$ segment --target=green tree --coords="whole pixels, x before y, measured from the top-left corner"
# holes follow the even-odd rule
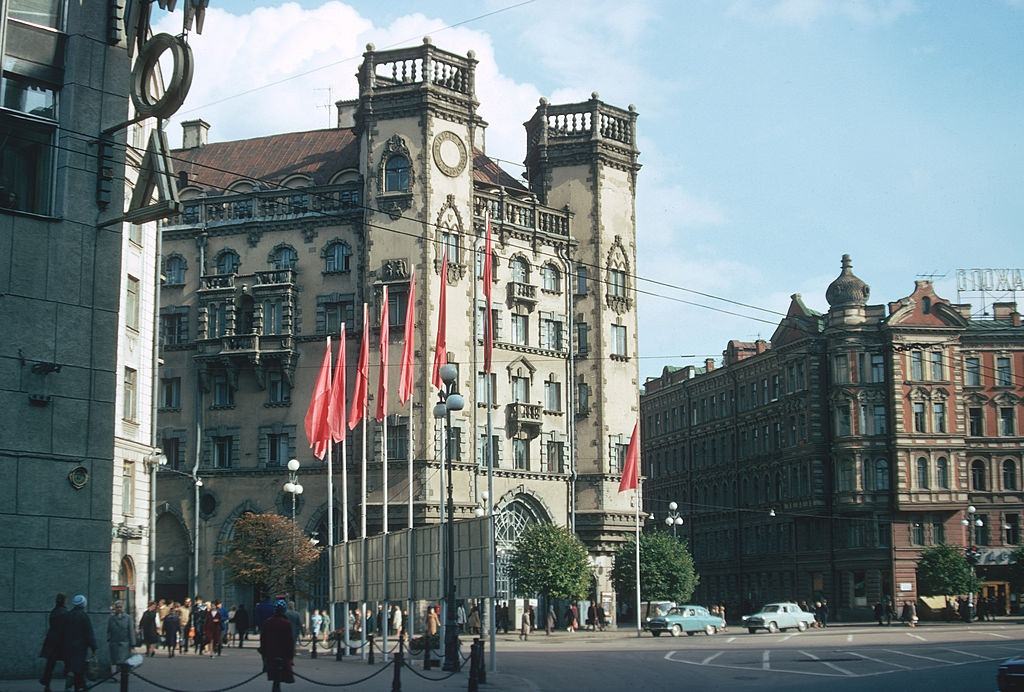
[[[250,585],[260,594],[296,593],[296,585],[309,577],[321,553],[321,548],[314,546],[294,521],[276,514],[252,514],[243,515],[234,523],[234,534],[229,544],[227,553],[221,560],[221,564],[230,570],[232,583]]]
[[[973,567],[966,558],[962,547],[953,545],[937,545],[923,550],[917,565],[917,574],[918,594],[926,596],[946,596],[976,593],[980,587],[980,581],[975,574]]]
[[[641,600],[670,600],[680,604],[689,601],[699,581],[693,562],[685,541],[679,540],[664,532],[642,533],[640,540]],[[612,574],[613,583],[619,594],[631,601],[635,596],[635,566],[636,542],[634,538],[622,546],[616,554]]]
[[[590,587],[592,574],[588,564],[586,548],[575,534],[563,527],[547,524],[530,524],[517,539],[510,558],[510,572],[519,594],[542,594],[547,598],[576,600],[586,597]]]

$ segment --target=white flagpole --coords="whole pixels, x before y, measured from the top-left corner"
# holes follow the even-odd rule
[[[335,544],[334,537],[334,513],[333,462],[333,442],[329,434],[327,445],[327,507],[328,519],[327,523],[328,579],[328,610],[332,623],[336,623],[337,614],[335,606],[334,584],[335,586],[333,549]],[[333,363],[331,361],[329,371],[329,387],[333,387]],[[330,353],[330,336],[327,336],[327,348]],[[333,361],[333,352],[328,359]]]
[[[381,629],[383,650],[382,659],[386,662],[388,658],[388,636],[391,620],[388,587],[389,578],[387,541],[387,535],[389,530],[388,521],[388,497],[389,493],[388,478],[388,466],[387,421],[388,417],[386,401],[384,415],[381,422],[382,442],[382,510],[383,514],[382,525],[384,539],[383,582],[384,599],[383,616],[385,620]],[[382,367],[380,377],[388,377]]]
[[[361,463],[361,506],[362,568],[363,572],[362,587],[363,598],[361,602],[362,618],[362,637],[361,646],[363,659],[367,657],[366,643],[367,639],[368,619],[366,611],[366,565],[367,553],[366,549],[367,529],[367,437],[366,433],[368,417],[368,396],[364,396],[361,432],[361,444],[362,448]],[[364,315],[365,317],[366,306],[364,302]],[[370,385],[366,383],[367,390]]]
[[[350,586],[348,548],[347,544],[349,540],[348,518],[347,456],[346,451],[348,431],[347,420],[342,421],[344,436],[340,443],[341,459],[341,468],[342,540],[345,550],[343,561],[344,567],[345,598],[342,609],[343,622],[339,628],[336,624],[335,629],[340,629],[343,633],[342,645],[347,649],[352,638],[349,629],[349,616]],[[347,364],[343,361],[339,367],[346,368]],[[342,334],[346,328],[342,324]],[[345,392],[342,392],[342,397],[345,398]]]
[[[410,642],[413,635],[415,618],[415,602],[413,596],[413,572],[412,549],[414,518],[413,467],[414,463],[413,456],[413,423],[415,388],[414,384],[409,401],[407,462],[408,492],[407,498],[408,506],[407,526],[409,530],[407,550],[407,571],[408,605],[408,618],[404,621]],[[405,319],[413,319],[412,315],[407,314]],[[415,384],[415,376],[412,380]]]
[[[642,632],[641,609],[640,574],[640,505],[641,499],[639,475],[639,469],[636,470],[637,478],[635,512],[635,577],[636,599],[637,629],[637,636],[640,637]]]

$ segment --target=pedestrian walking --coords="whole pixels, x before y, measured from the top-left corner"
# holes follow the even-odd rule
[[[401,608],[397,605],[392,605],[392,608],[390,621],[392,632],[393,634],[398,635],[401,633],[403,624],[403,614]]]
[[[193,650],[196,655],[203,655],[206,645],[206,625],[209,615],[207,606],[200,597],[196,597],[195,604],[193,608],[191,630],[193,645]]]
[[[596,610],[597,626],[600,631],[605,631],[607,623],[607,616],[602,604],[596,604]],[[723,619],[724,621],[724,614]]]
[[[439,633],[440,621],[437,612],[434,606],[428,606],[427,609],[425,619],[425,629],[428,640],[427,644],[428,648],[433,646],[433,638]]]
[[[64,644],[66,621],[68,612],[65,606],[66,596],[62,593],[57,593],[55,600],[55,606],[50,612],[48,620],[48,627],[39,656],[45,659],[44,669],[39,682],[44,686],[44,692],[50,692],[50,684],[54,668],[58,661],[64,662]]]
[[[181,629],[181,619],[179,607],[173,607],[163,621],[163,629],[165,645],[168,651],[169,657],[174,657],[177,646],[177,642]]]
[[[466,627],[467,620],[467,616],[464,604],[459,603],[457,608],[456,621],[458,628],[458,632],[464,632]]]
[[[332,619],[330,615],[329,609],[321,609],[322,625],[323,640],[327,641],[332,630]]]
[[[237,608],[233,606],[228,610],[227,621],[227,635],[226,642],[229,646],[234,644],[237,634],[236,622]]]
[[[474,605],[471,609],[467,622],[470,633],[475,634],[480,634],[481,628],[481,621],[478,606]]]
[[[66,674],[73,677],[74,692],[84,692],[86,688],[86,672],[88,667],[89,651],[94,657],[97,650],[97,644],[90,618],[86,612],[87,600],[83,594],[77,594],[71,601],[72,608],[66,617],[66,624],[64,632],[63,653]]]
[[[222,613],[219,602],[215,602],[208,612],[205,623],[204,640],[209,644],[209,656],[212,657],[221,655],[222,641]]]
[[[555,627],[557,626],[557,617],[553,605],[549,605],[548,611],[547,613],[545,627],[546,635],[550,635]]]
[[[244,604],[238,606],[235,615],[235,627],[238,638],[238,647],[242,648],[247,637],[250,626],[250,619],[249,614]]]
[[[142,636],[142,640],[146,647],[146,656],[150,657],[155,656],[156,646],[160,640],[157,624],[157,606],[156,602],[150,601],[147,608],[143,613],[140,619],[139,626]]]
[[[586,626],[587,630],[596,631],[597,627],[597,619],[596,604],[591,600],[588,605],[586,619]]]
[[[513,627],[513,623],[511,621],[511,616],[509,606],[507,601],[502,608],[503,616],[503,633],[508,635],[510,627]]]
[[[878,626],[883,626],[883,617],[884,613],[883,606],[881,602],[876,602],[873,608],[874,617],[877,621]]]
[[[292,625],[293,633],[294,646],[297,647],[301,635],[304,634],[305,628],[303,623],[301,617],[296,610],[294,601],[288,601],[287,604],[286,617]]]
[[[136,645],[135,630],[131,617],[124,612],[122,603],[116,600],[112,607],[112,613],[108,619],[107,630],[107,639],[110,661],[116,673],[118,665],[126,660],[131,654],[131,650]]]
[[[280,598],[275,604],[274,614],[265,620],[260,628],[260,644],[259,649],[263,665],[263,670],[273,684],[272,688],[273,692],[280,692],[281,683],[295,683],[293,671],[295,652],[296,630],[288,614],[290,605]]]
[[[524,609],[521,617],[521,621],[519,637],[520,640],[528,640],[528,636],[530,632],[531,625],[529,613],[529,609]]]
[[[311,618],[311,625],[312,635],[314,639],[319,640],[319,638],[322,626],[323,620],[319,610],[314,609]]]
[[[186,597],[183,604],[179,609],[179,614],[181,626],[181,632],[179,638],[179,653],[184,654],[188,652],[190,636],[190,629],[192,625],[191,619],[192,615],[192,600]]]

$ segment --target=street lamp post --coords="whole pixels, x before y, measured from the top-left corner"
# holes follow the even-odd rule
[[[439,399],[433,410],[435,418],[445,420],[447,478],[446,567],[447,582],[446,589],[445,659],[442,667],[443,671],[458,671],[460,667],[455,597],[456,591],[454,568],[454,514],[451,424],[451,412],[462,410],[465,402],[457,387],[458,368],[454,363],[448,363],[440,368],[440,376],[445,388],[438,393]]]
[[[150,476],[148,524],[148,540],[147,601],[156,600],[155,591],[156,568],[155,561],[155,527],[156,487],[157,469],[167,465],[168,459],[161,449],[157,447],[149,454],[143,458]]]
[[[968,534],[968,547],[965,552],[965,556],[972,567],[972,572],[977,578],[977,565],[980,555],[977,545],[977,535],[979,530],[984,526],[984,522],[980,517],[976,517],[976,507],[970,504],[966,509],[966,517],[961,520],[961,524],[967,528]],[[975,607],[974,598],[975,594],[971,593],[969,596],[969,617],[973,619],[973,612],[971,612]]]
[[[681,515],[678,511],[678,505],[674,500],[668,504],[669,512],[665,519],[665,524],[670,527],[671,526],[673,538],[677,538],[677,527],[682,526],[684,521]]]
[[[298,481],[298,473],[300,466],[300,462],[296,459],[290,459],[287,465],[287,468],[289,473],[288,480],[283,486],[283,491],[291,495],[291,518],[294,524],[296,514],[296,508],[297,496],[303,493],[303,487]],[[296,569],[295,569],[296,545],[293,539],[293,551],[292,582],[291,586],[292,598],[296,599]]]

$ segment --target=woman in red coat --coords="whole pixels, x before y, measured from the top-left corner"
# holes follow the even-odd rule
[[[222,614],[217,606],[210,606],[205,623],[205,641],[209,642],[210,648],[210,657],[221,654],[222,644]]]
[[[288,606],[284,600],[278,600],[275,604],[275,614],[263,622],[260,628],[260,645],[259,650],[263,660],[264,670],[267,674],[267,679],[274,683],[273,688],[274,692],[279,692],[281,683],[294,683],[293,667],[295,648],[292,626],[286,615]]]

